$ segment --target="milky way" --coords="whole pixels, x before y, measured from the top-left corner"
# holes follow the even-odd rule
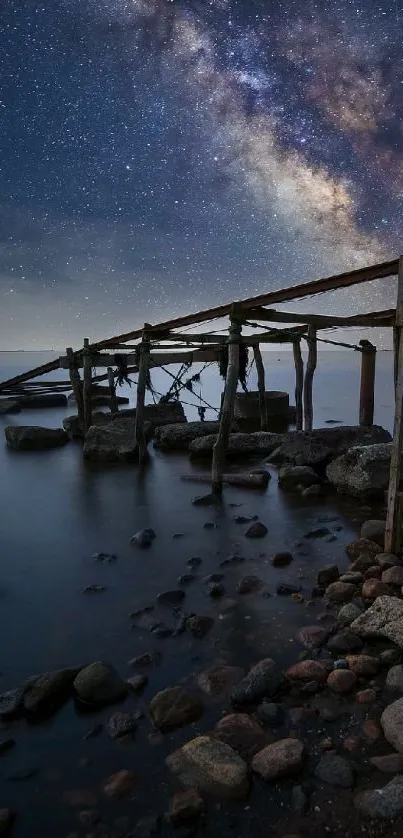
[[[321,276],[395,257],[402,250],[403,206],[403,10],[401,2],[362,0],[358,2],[274,2],[266,0],[60,0],[49,5],[3,0],[0,12],[1,51],[0,214],[1,347],[63,346],[128,330],[140,324]],[[394,282],[386,281],[308,304],[324,311],[362,311],[389,305],[394,299]]]

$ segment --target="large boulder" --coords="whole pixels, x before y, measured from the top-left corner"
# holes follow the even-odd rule
[[[67,433],[61,428],[52,429],[39,426],[9,426],[5,428],[5,436],[7,444],[11,449],[23,451],[34,451],[52,449],[65,445],[68,441]]]
[[[138,447],[135,438],[135,428],[133,419],[121,418],[103,425],[92,425],[89,429],[84,439],[83,454],[84,458],[90,460],[98,462],[111,462],[115,463],[122,462],[132,462],[138,459]],[[149,440],[151,436],[151,427],[145,422],[145,431],[146,439]]]
[[[381,725],[386,739],[398,752],[403,753],[403,697],[395,701],[386,707],[381,717]]]
[[[326,472],[329,481],[336,489],[339,494],[345,494],[363,498],[372,498],[383,497],[385,491],[389,483],[391,448],[391,443],[386,442],[372,445],[353,447],[328,465]]]
[[[74,688],[79,700],[88,705],[105,705],[114,703],[125,698],[128,692],[128,688],[115,669],[109,664],[102,661],[97,661],[85,667],[79,672],[74,681]]]
[[[190,445],[193,441],[210,434],[216,434],[218,431],[219,423],[215,421],[209,422],[194,421],[190,422],[171,423],[158,426],[155,431],[154,446],[159,449],[164,451],[179,450],[188,450]]]
[[[247,764],[230,746],[218,739],[207,736],[200,736],[186,744],[167,758],[166,762],[173,774],[178,775],[183,784],[197,789],[202,793],[206,793],[223,800],[236,799],[244,799],[248,794],[250,785]]]
[[[230,434],[226,453],[228,457],[238,458],[243,456],[258,455],[264,456],[270,454],[281,442],[285,435],[267,432],[255,432],[253,433],[234,433]],[[192,459],[201,458],[212,458],[213,448],[217,438],[217,434],[211,434],[194,440],[189,446],[189,452]]]
[[[289,464],[297,466],[323,466],[343,454],[353,446],[362,445],[372,445],[378,443],[391,442],[391,436],[389,432],[378,426],[367,428],[359,426],[347,426],[343,427],[321,428],[310,431],[296,431],[285,434],[282,442],[273,452],[270,457],[270,462],[278,464]]]
[[[403,648],[403,601],[396,597],[384,595],[385,596],[379,596],[371,606],[355,620],[350,624],[350,631],[364,638],[387,638],[401,648]]]

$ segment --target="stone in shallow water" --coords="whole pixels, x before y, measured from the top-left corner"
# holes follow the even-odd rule
[[[359,652],[363,645],[361,639],[355,634],[346,630],[339,632],[332,637],[330,639],[327,644],[327,648],[333,653]]]
[[[200,615],[192,615],[187,618],[186,623],[187,628],[193,636],[199,638],[203,638],[212,628],[214,623],[214,619],[208,616]]]
[[[132,735],[135,731],[137,727],[137,721],[134,715],[129,713],[115,713],[110,718],[107,724],[107,729],[109,736],[113,739],[120,739]]]
[[[351,788],[354,784],[354,775],[353,770],[350,764],[345,758],[332,754],[324,754],[315,769],[315,776],[321,781],[335,786],[339,786],[343,788]]]
[[[355,806],[362,812],[369,817],[376,819],[381,819],[390,820],[400,814],[403,810],[403,776],[395,776],[385,787],[362,792],[356,795],[355,800]]]
[[[381,725],[386,739],[398,752],[403,753],[403,698],[401,698],[386,707],[381,717]]]
[[[16,718],[23,714],[23,703],[24,689],[18,688],[7,692],[0,696],[0,719]]]
[[[150,713],[157,728],[162,732],[166,732],[181,727],[197,720],[202,715],[204,708],[201,702],[181,687],[176,686],[163,690],[155,695],[150,704]]]
[[[198,791],[195,789],[176,793],[170,801],[169,815],[171,823],[175,826],[187,825],[198,819],[205,810],[205,806],[204,801]]]
[[[58,670],[42,674],[29,680],[25,686],[24,695],[24,709],[27,714],[50,714],[54,712],[69,698],[72,693],[73,683],[81,668],[71,669]]]
[[[231,747],[217,739],[206,736],[200,736],[186,744],[167,758],[166,762],[171,771],[178,776],[184,785],[196,788],[201,792],[224,800],[237,799],[243,799],[248,795],[250,786],[247,764]]]
[[[183,600],[185,596],[185,592],[181,589],[174,589],[159,593],[157,596],[157,602],[161,605],[177,605]]]
[[[143,674],[138,675],[127,678],[127,683],[130,689],[135,692],[140,692],[147,686],[148,682],[148,677]]]
[[[243,713],[235,713],[224,717],[218,723],[216,727],[216,736],[232,748],[244,759],[248,762],[252,757],[266,746],[270,741],[267,735],[258,723],[248,715]]]
[[[292,666],[287,670],[286,674],[289,679],[294,682],[307,683],[314,681],[323,684],[327,677],[327,671],[323,665],[319,661],[313,660],[305,660],[297,663]]]
[[[292,553],[285,551],[281,551],[283,552],[278,552],[274,554],[271,560],[273,566],[278,567],[283,567],[289,565],[293,561],[293,557]]]
[[[269,745],[257,754],[252,761],[252,769],[264,780],[269,781],[292,775],[301,770],[304,761],[305,751],[303,743],[297,739],[287,738]]]
[[[339,570],[337,565],[333,564],[324,566],[318,573],[317,578],[317,584],[320,586],[326,587],[332,583],[337,581],[340,575]]]
[[[129,797],[134,793],[137,782],[136,776],[131,770],[124,769],[112,775],[105,782],[103,788],[104,793],[109,797],[120,798]]]
[[[237,592],[242,595],[252,593],[262,588],[263,584],[262,580],[258,577],[253,575],[242,577],[242,578],[238,583],[237,588]]]
[[[262,538],[268,533],[268,529],[262,522],[256,521],[249,526],[244,535],[249,538]]]
[[[242,679],[244,672],[242,668],[238,667],[223,665],[213,665],[213,666],[199,673],[196,678],[196,682],[200,689],[208,695],[212,697],[221,697],[228,693],[236,683]]]
[[[113,703],[126,697],[128,689],[126,685],[113,667],[109,664],[102,661],[97,661],[82,669],[74,680],[74,688],[79,699],[85,703],[92,705]]]
[[[234,687],[231,693],[231,700],[234,705],[240,706],[253,703],[257,703],[267,697],[271,697],[277,693],[284,682],[283,672],[272,659],[268,658],[262,660],[252,667],[245,677]]]
[[[355,687],[357,680],[356,674],[349,670],[335,670],[328,675],[327,683],[328,687],[334,692],[338,694],[344,694],[350,692]]]
[[[131,543],[133,543],[140,547],[147,547],[151,545],[153,541],[156,537],[155,531],[151,528],[147,528],[140,531],[133,535],[131,539]]]
[[[338,603],[344,603],[350,601],[356,595],[357,591],[356,586],[350,583],[346,583],[337,581],[328,586],[326,589],[326,597],[331,600]]]
[[[54,429],[37,426],[28,426],[14,425],[5,428],[5,436],[7,444],[11,449],[22,451],[34,451],[50,449],[65,445],[69,440],[67,433],[61,428]]]
[[[326,627],[315,625],[310,626],[306,626],[300,629],[297,633],[297,640],[308,649],[320,648],[326,641],[329,635],[329,631]]]

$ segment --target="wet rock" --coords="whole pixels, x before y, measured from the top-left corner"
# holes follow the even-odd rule
[[[285,491],[295,491],[299,487],[307,488],[318,483],[318,477],[315,471],[310,466],[298,466],[286,465],[279,469],[278,483],[280,488]]]
[[[169,817],[171,822],[174,826],[185,826],[193,823],[205,812],[205,805],[203,799],[197,790],[192,790],[176,793],[170,801]]]
[[[109,718],[107,725],[107,729],[109,736],[113,739],[121,739],[133,735],[137,727],[137,721],[135,716],[130,713],[115,713]]]
[[[187,725],[199,719],[203,712],[204,708],[202,703],[188,692],[178,685],[161,691],[155,695],[150,704],[150,713],[153,719],[155,725],[162,733]]]
[[[85,587],[82,592],[85,593],[98,593],[103,592],[106,590],[106,586],[98,584],[93,584]]]
[[[10,809],[6,808],[2,808],[0,811],[0,836],[4,836],[8,834],[12,826],[16,816],[14,812]]]
[[[286,672],[287,677],[293,682],[302,683],[307,683],[311,681],[314,681],[318,683],[325,683],[328,674],[326,669],[319,661],[313,660],[303,660],[290,667]]]
[[[91,426],[85,435],[84,440],[83,453],[84,459],[100,463],[130,463],[138,459],[138,446],[133,433],[133,425],[131,420],[121,414],[116,420],[110,421],[101,425],[97,422]],[[147,443],[151,436],[151,429],[149,424],[145,422],[145,434]]]
[[[82,702],[90,705],[107,704],[114,703],[126,697],[128,689],[127,686],[113,667],[109,664],[102,661],[97,661],[82,669],[76,677],[74,681],[74,688],[78,697]]]
[[[361,650],[363,644],[361,640],[357,635],[345,630],[346,631],[339,632],[332,637],[330,639],[327,644],[327,648],[333,653],[338,653],[357,652]]]
[[[148,679],[146,675],[140,674],[141,675],[133,676],[127,679],[127,684],[130,690],[136,693],[143,691],[148,683]]]
[[[282,583],[277,585],[276,592],[278,596],[288,596],[299,595],[300,590],[301,590],[300,586],[295,585],[291,584]]]
[[[155,665],[159,664],[161,660],[161,653],[157,651],[147,652],[135,657],[129,661],[129,666],[134,667],[139,667]]]
[[[270,725],[275,725],[279,720],[281,715],[280,706],[272,702],[267,701],[263,701],[257,708],[257,714],[259,719],[263,724]]]
[[[73,683],[81,668],[75,669],[67,669],[44,673],[34,678],[28,680],[24,689],[24,710],[26,714],[39,715],[49,715],[53,713],[69,698],[72,693]]]
[[[322,526],[324,527],[319,527],[311,530],[307,532],[304,536],[305,539],[320,539],[325,537],[331,534],[330,530],[326,527]]]
[[[375,819],[391,820],[403,811],[403,776],[396,776],[384,787],[362,792],[356,795],[354,803],[357,809],[370,818]]]
[[[204,437],[209,434],[217,434],[219,425],[218,421],[208,422],[202,422],[198,421],[192,422],[187,422],[185,416],[183,416],[162,427],[157,427],[155,431],[154,446],[160,450],[165,451],[180,450],[187,451],[192,442],[200,437]]]
[[[373,565],[366,570],[364,574],[364,579],[365,581],[369,579],[376,579],[380,580],[382,573],[381,568],[377,565]],[[388,589],[389,591],[390,593],[390,589]]]
[[[293,561],[293,557],[292,553],[285,551],[281,551],[283,552],[278,552],[274,554],[271,560],[273,566],[278,567],[282,567],[287,566]]]
[[[166,762],[171,771],[180,778],[184,785],[196,787],[201,793],[206,793],[223,800],[234,799],[244,799],[248,794],[250,785],[247,766],[245,762],[231,747],[217,739],[206,736],[200,736],[186,744],[167,758]]]
[[[321,781],[334,786],[338,786],[344,788],[351,788],[354,784],[354,775],[353,770],[349,762],[345,758],[329,753],[323,755],[315,769],[315,776]]]
[[[363,609],[351,602],[344,605],[340,610],[337,617],[338,623],[340,627],[348,627],[363,613]]]
[[[338,493],[363,498],[383,498],[384,492],[388,488],[389,481],[391,446],[390,441],[373,445],[360,445],[352,447],[344,454],[329,464],[326,470],[326,475],[329,481],[336,489]]]
[[[302,497],[305,498],[317,497],[321,495],[323,491],[322,485],[318,483],[313,485],[312,485],[302,489],[301,494]]]
[[[403,584],[403,566],[393,566],[383,571],[381,579],[382,583],[388,586],[392,586],[396,587],[401,588]]]
[[[356,595],[357,591],[356,586],[350,583],[346,583],[338,581],[329,585],[326,590],[326,597],[334,602],[339,603],[344,603],[349,601]]]
[[[387,755],[377,756],[370,758],[370,763],[376,768],[383,773],[392,774],[394,775],[403,773],[403,755],[399,753],[392,753]]]
[[[61,428],[54,429],[37,426],[28,426],[17,425],[6,427],[4,432],[7,445],[14,450],[23,451],[35,451],[52,449],[65,445],[69,440],[67,433]]]
[[[325,588],[338,580],[340,575],[337,565],[328,565],[324,567],[318,572],[317,579],[317,584],[320,586]]]
[[[263,523],[259,521],[255,521],[249,526],[245,532],[245,537],[251,538],[255,539],[264,537],[268,532],[267,527]]]
[[[403,665],[397,664],[390,669],[387,674],[386,681],[386,685],[388,689],[398,692],[403,693]]]
[[[390,589],[388,585],[387,585],[379,579],[374,578],[370,578],[365,580],[362,587],[362,595],[363,599],[367,599],[374,600],[379,597],[386,596],[390,593]]]
[[[348,556],[351,560],[355,560],[362,556],[367,558],[371,558],[375,559],[379,552],[379,545],[376,543],[364,538],[359,538],[347,545],[345,549]]]
[[[223,573],[213,573],[208,575],[203,578],[203,582],[207,584],[216,583],[223,582],[221,581],[225,579],[225,574]]]
[[[173,589],[161,593],[157,595],[157,600],[158,604],[163,605],[171,606],[178,605],[183,600],[185,596],[185,592],[181,589]]]
[[[208,593],[211,598],[216,599],[221,598],[225,593],[225,589],[222,583],[217,582],[213,582],[208,585]]]
[[[327,683],[328,687],[334,692],[338,694],[344,694],[350,692],[355,687],[357,680],[356,674],[350,670],[335,670],[328,675]]]
[[[114,554],[107,553],[103,552],[96,552],[98,553],[94,553],[92,557],[94,561],[100,562],[106,564],[111,564],[116,562],[118,557]]]
[[[192,615],[188,617],[186,622],[187,628],[191,633],[194,636],[198,638],[203,638],[212,628],[214,623],[214,619],[208,616],[198,615]]]
[[[320,648],[326,641],[329,635],[329,629],[323,626],[314,625],[310,626],[306,626],[297,631],[296,640],[308,649]]]
[[[192,500],[192,504],[195,506],[207,507],[219,505],[220,501],[219,496],[214,493],[209,493],[204,495],[199,496],[195,496]]]
[[[356,559],[352,562],[350,569],[355,572],[355,571],[363,573],[365,578],[365,573],[374,566],[375,558],[376,557],[370,556],[361,555]]]
[[[98,736],[102,733],[103,729],[103,725],[102,724],[98,724],[94,726],[82,737],[86,740],[92,739]]]
[[[401,653],[398,649],[392,648],[391,649],[387,649],[382,652],[379,657],[380,665],[389,667],[400,662],[401,658]]]
[[[220,564],[221,567],[227,566],[231,566],[241,564],[245,562],[245,558],[236,554],[234,554],[223,560]]]
[[[248,456],[252,454],[267,455],[271,453],[281,442],[283,438],[282,434],[278,434],[267,432],[254,432],[250,433],[231,433],[229,437],[228,444],[226,451],[227,458],[235,457]],[[210,434],[191,442],[189,446],[190,455],[192,459],[201,458],[211,458],[214,444],[217,438],[216,434]]]
[[[396,555],[389,553],[381,553],[376,556],[376,563],[380,566],[382,570],[386,570],[395,566],[402,566],[401,560]]]
[[[260,661],[250,669],[246,676],[231,690],[231,700],[234,705],[239,706],[255,703],[259,703],[262,699],[274,696],[279,690],[284,682],[283,672],[272,659],[267,658]]]
[[[155,531],[151,528],[147,528],[140,531],[131,537],[131,542],[142,548],[151,546],[152,542],[156,537]]]
[[[347,661],[348,667],[358,678],[370,678],[375,676],[379,670],[379,663],[378,659],[369,655],[361,654],[363,655],[347,655]]]
[[[188,585],[195,581],[197,578],[196,574],[191,573],[183,573],[185,574],[181,574],[178,578],[178,584],[181,585]]]
[[[226,743],[244,759],[248,762],[252,759],[254,755],[263,749],[269,742],[267,735],[256,721],[246,714],[240,713],[235,713],[224,717],[219,721],[216,727],[216,734],[220,740]]]
[[[356,585],[362,582],[363,578],[362,572],[357,571],[349,571],[339,577],[341,582],[356,584]]]
[[[375,601],[365,612],[352,623],[350,627],[351,631],[364,638],[377,637],[387,638],[401,648],[403,648],[403,601],[394,596],[380,596]]]
[[[20,717],[23,713],[23,706],[24,688],[18,688],[2,694],[0,697],[0,719],[3,720],[11,719]]]
[[[370,688],[356,692],[356,699],[359,704],[364,704],[373,703],[376,699],[377,695],[375,690]]]
[[[292,775],[299,772],[302,768],[305,754],[303,743],[299,740],[289,738],[281,740],[269,745],[257,754],[252,761],[252,769],[256,773],[265,781],[275,780]]]
[[[334,661],[333,666],[335,670],[344,669],[348,669],[347,660],[343,658],[342,659],[338,659]]]
[[[360,537],[378,543],[382,549],[384,545],[385,531],[386,522],[384,520],[373,519],[365,521],[362,525],[360,533]]]
[[[136,776],[132,771],[124,769],[110,776],[104,784],[103,789],[104,793],[109,797],[118,798],[118,799],[128,797],[133,795],[137,784],[137,780]]]
[[[199,673],[196,679],[196,683],[203,692],[212,697],[222,697],[229,693],[236,683],[242,679],[244,672],[242,668],[233,666],[219,665],[213,665],[213,666]]]
[[[237,588],[237,592],[242,595],[247,594],[253,593],[262,588],[263,584],[262,580],[257,576],[249,575],[242,578],[238,583]]]
[[[188,567],[193,568],[199,567],[202,563],[202,559],[199,557],[192,557],[186,561],[188,562],[186,563]]]

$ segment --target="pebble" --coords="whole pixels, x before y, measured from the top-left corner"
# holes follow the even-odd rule
[[[369,599],[373,600],[381,596],[386,596],[390,594],[390,587],[379,579],[371,578],[365,580],[362,587],[362,597],[365,599]]]
[[[92,557],[94,561],[105,563],[113,563],[117,561],[117,557],[115,554],[111,554],[103,552],[96,552],[98,553],[94,553]]]
[[[292,553],[285,551],[279,552],[274,554],[271,560],[272,565],[276,567],[282,567],[287,566],[293,561],[293,557]]]
[[[140,531],[133,535],[131,539],[131,543],[134,543],[138,546],[142,548],[151,546],[152,542],[156,537],[155,531],[151,528],[147,528]]]
[[[110,776],[105,782],[103,786],[103,792],[109,797],[122,798],[134,795],[133,794],[137,783],[136,775],[132,771],[124,769]]]
[[[253,593],[262,588],[263,584],[262,580],[255,576],[244,576],[238,583],[237,588],[237,592],[242,595],[247,594]]]
[[[335,670],[328,675],[327,683],[328,687],[334,692],[338,694],[344,694],[350,692],[355,686],[357,679],[355,674],[349,670]]]
[[[119,712],[112,715],[108,721],[107,726],[108,735],[113,739],[120,739],[128,736],[132,736],[137,727],[137,722],[136,717],[130,713]]]
[[[381,734],[381,730],[378,724],[373,720],[369,719],[364,722],[362,729],[364,736],[368,739],[372,741],[376,741],[380,738]]]
[[[343,788],[351,788],[354,784],[354,775],[353,770],[349,762],[343,757],[330,753],[326,753],[321,758],[315,770],[315,776],[321,781],[334,786],[339,786]]]
[[[185,597],[185,593],[181,588],[165,591],[157,595],[157,602],[161,605],[176,605],[180,603]]]
[[[222,583],[216,582],[211,582],[208,587],[208,593],[210,597],[216,599],[222,597],[225,593],[225,589]]]
[[[171,822],[174,826],[183,826],[193,822],[199,818],[205,811],[205,805],[203,799],[197,790],[192,789],[190,790],[176,793],[170,801],[169,817]]]
[[[376,699],[376,695],[377,695],[375,690],[370,688],[365,689],[356,693],[356,698],[358,703],[361,704],[373,703]]]
[[[268,529],[263,523],[259,521],[254,521],[248,528],[244,533],[245,537],[254,539],[259,538],[263,538],[268,533]]]

